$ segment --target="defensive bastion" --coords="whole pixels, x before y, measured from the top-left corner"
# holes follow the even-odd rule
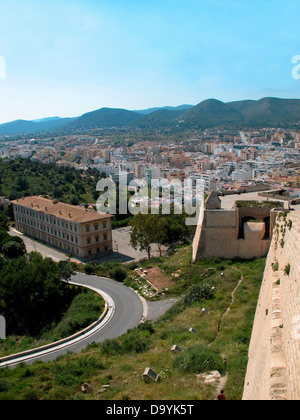
[[[250,345],[247,371],[244,387],[243,400],[300,400],[300,382],[299,378],[300,370],[300,212],[288,211],[282,208],[276,208],[277,203],[258,204],[247,203],[235,205],[233,209],[227,210],[221,208],[221,202],[217,194],[213,192],[202,207],[198,225],[193,245],[193,257],[194,261],[205,258],[217,257],[229,259],[237,257],[247,259],[267,256],[264,276],[256,312]]]
[[[193,261],[216,257],[227,259],[239,258],[246,259],[265,257],[269,250],[273,228],[278,210],[276,206],[281,206],[281,203],[275,202],[250,202],[244,201],[236,202],[235,206],[230,210],[221,208],[221,201],[216,192],[212,192],[201,209],[197,228],[193,244]]]

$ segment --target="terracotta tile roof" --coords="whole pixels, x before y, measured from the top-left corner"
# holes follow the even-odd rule
[[[58,217],[59,218],[78,223],[84,223],[96,221],[106,219],[113,216],[106,214],[101,214],[94,210],[63,203],[56,200],[52,200],[37,196],[32,196],[12,201],[12,203],[18,205],[33,209],[37,211],[40,211],[49,215]]]

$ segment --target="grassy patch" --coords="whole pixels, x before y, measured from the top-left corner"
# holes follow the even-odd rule
[[[242,201],[242,200],[236,202],[236,207],[241,208],[251,207],[258,208],[279,208],[284,207],[283,203],[279,201],[263,201],[261,202],[257,201],[253,201],[247,200],[249,201]]]
[[[208,370],[219,370],[222,375],[228,372],[228,380],[224,388],[226,396],[229,400],[241,400],[247,366],[248,350],[256,307],[265,265],[265,258],[251,261],[224,261],[219,259],[202,261],[192,265],[189,258],[191,249],[187,247],[179,250],[174,256],[141,262],[141,266],[157,265],[169,275],[180,270],[180,276],[174,282],[174,288],[169,292],[183,298],[155,323],[148,323],[128,332],[121,337],[90,346],[81,354],[62,357],[52,363],[36,363],[29,368],[19,367],[13,370],[0,370],[0,379],[1,389],[0,399],[94,399],[117,400],[127,399],[138,400],[211,400],[215,398],[216,386],[199,382],[198,373]],[[192,299],[189,305],[185,305],[185,298],[195,285],[202,284],[214,287],[214,293],[207,301],[206,294],[200,293],[200,300]],[[150,367],[161,376],[160,383],[145,384],[142,377],[145,367]],[[89,393],[83,393],[79,387],[84,383],[88,383],[92,387]],[[175,344],[184,350],[182,354],[172,354],[171,347]],[[99,393],[104,385],[110,385],[105,391]],[[202,310],[203,306],[208,310],[205,314]],[[191,327],[197,333],[189,333]],[[236,288],[242,277],[241,285]],[[232,295],[235,289],[234,300]]]

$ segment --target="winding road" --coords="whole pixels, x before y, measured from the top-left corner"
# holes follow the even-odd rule
[[[142,301],[138,295],[131,289],[126,287],[122,284],[108,279],[78,273],[72,277],[71,283],[92,289],[103,296],[106,301],[106,311],[103,318],[100,323],[97,323],[84,333],[65,342],[61,342],[15,355],[4,357],[0,359],[0,368],[8,366],[13,367],[22,362],[28,364],[32,364],[37,360],[46,361],[50,361],[54,360],[59,356],[63,355],[69,352],[75,353],[79,353],[90,344],[94,342],[98,343],[108,339],[116,338],[127,332],[128,329],[135,328],[143,318],[144,314],[144,309]]]

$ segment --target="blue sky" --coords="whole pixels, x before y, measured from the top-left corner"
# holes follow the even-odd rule
[[[114,0],[53,0],[49,2],[33,0],[0,0],[0,56],[5,57],[6,65],[6,80],[0,79],[0,123],[20,119],[34,119],[58,115],[62,117],[75,116],[103,107],[141,109],[157,106],[188,104],[196,104],[207,98],[215,98],[226,102],[244,99],[259,99],[266,96],[300,98],[300,81],[292,78],[292,57],[300,54],[300,32],[299,28],[300,2],[296,0]]]

